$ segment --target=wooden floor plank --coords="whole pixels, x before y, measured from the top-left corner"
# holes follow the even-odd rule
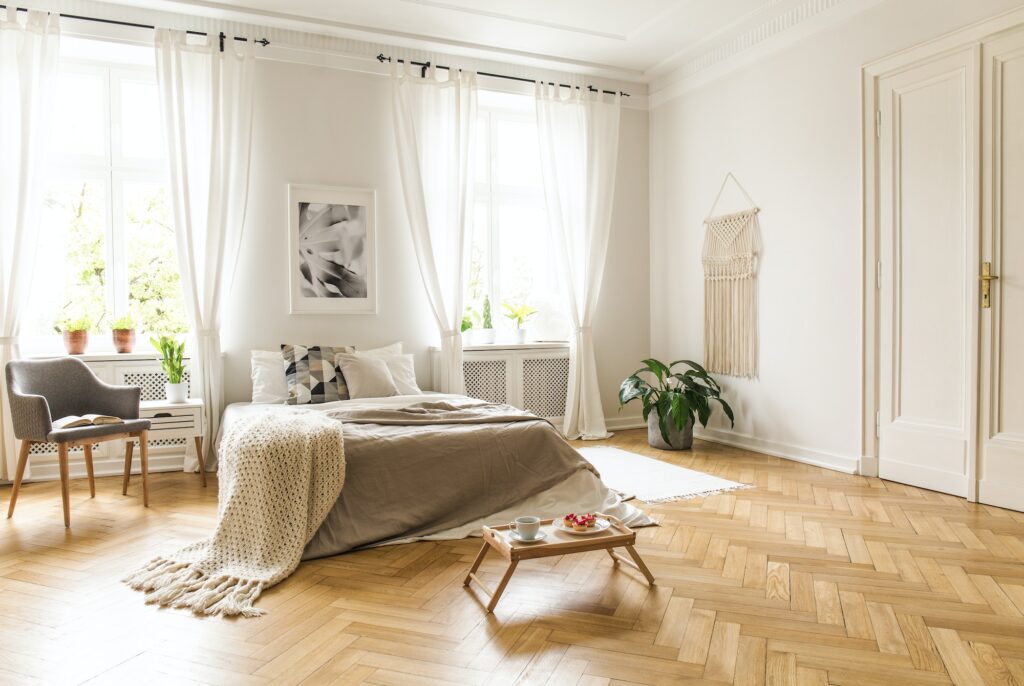
[[[748,685],[1024,684],[1024,515],[882,480],[855,476],[697,440],[692,452],[663,452],[648,448],[644,431],[627,430],[604,443],[679,465],[751,484],[752,488],[718,496],[640,506],[661,521],[661,527],[639,530],[638,547],[657,578],[653,588],[599,552],[522,564],[495,614],[485,613],[477,594],[460,583],[479,546],[474,540],[426,542],[366,550],[302,564],[290,578],[265,593],[258,603],[268,614],[245,620],[199,618],[183,611],[155,609],[118,580],[147,559],[205,536],[217,516],[216,478],[203,490],[194,474],[153,474],[150,509],[135,496],[121,497],[119,479],[99,479],[93,500],[84,481],[72,482],[73,529],[63,528],[58,484],[25,484],[15,517],[0,523],[0,683],[161,683],[390,684],[506,683],[602,686],[637,684],[730,683]],[[481,577],[494,581],[505,568],[496,556],[484,560]],[[9,498],[10,487],[0,487],[0,504]]]

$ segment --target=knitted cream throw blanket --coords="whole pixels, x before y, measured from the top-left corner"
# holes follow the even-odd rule
[[[220,449],[218,522],[212,535],[166,556],[157,558],[123,580],[133,588],[146,592],[146,602],[207,614],[258,616],[264,612],[252,606],[263,590],[287,578],[298,566],[303,550],[338,498],[345,480],[345,463],[341,423],[314,412],[298,411],[291,413],[261,413],[240,419],[224,434]]]

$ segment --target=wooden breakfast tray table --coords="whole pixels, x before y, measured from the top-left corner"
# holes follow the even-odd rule
[[[534,543],[521,543],[509,537],[509,525],[493,527],[483,526],[483,544],[464,581],[464,586],[469,586],[472,581],[491,597],[486,610],[492,613],[520,561],[597,550],[606,550],[615,562],[621,562],[639,570],[653,587],[655,578],[634,547],[637,535],[616,517],[596,512],[597,517],[607,519],[611,526],[603,532],[587,535],[575,535],[567,533],[554,526],[554,519],[541,520],[541,530],[548,535],[545,540]],[[488,551],[492,548],[509,561],[509,565],[497,588],[493,590],[477,576],[477,572]],[[625,557],[613,549],[624,547],[632,560]]]

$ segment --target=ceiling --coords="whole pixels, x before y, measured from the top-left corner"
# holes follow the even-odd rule
[[[515,0],[279,0],[116,0],[126,4],[280,27],[319,32],[373,42],[477,56],[510,62],[543,63],[573,71],[586,72],[646,82],[734,37],[768,22],[800,4],[803,0]]]

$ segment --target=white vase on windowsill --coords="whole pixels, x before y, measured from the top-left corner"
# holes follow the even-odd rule
[[[493,344],[495,340],[495,329],[491,328],[485,329],[479,329],[479,338],[477,342],[479,344]]]
[[[526,343],[527,337],[527,329],[523,328],[516,328],[514,331],[514,337],[513,341],[517,344],[522,344]]]
[[[183,403],[187,402],[188,396],[188,386],[187,382],[171,383],[167,382],[165,385],[166,396],[169,403]]]

